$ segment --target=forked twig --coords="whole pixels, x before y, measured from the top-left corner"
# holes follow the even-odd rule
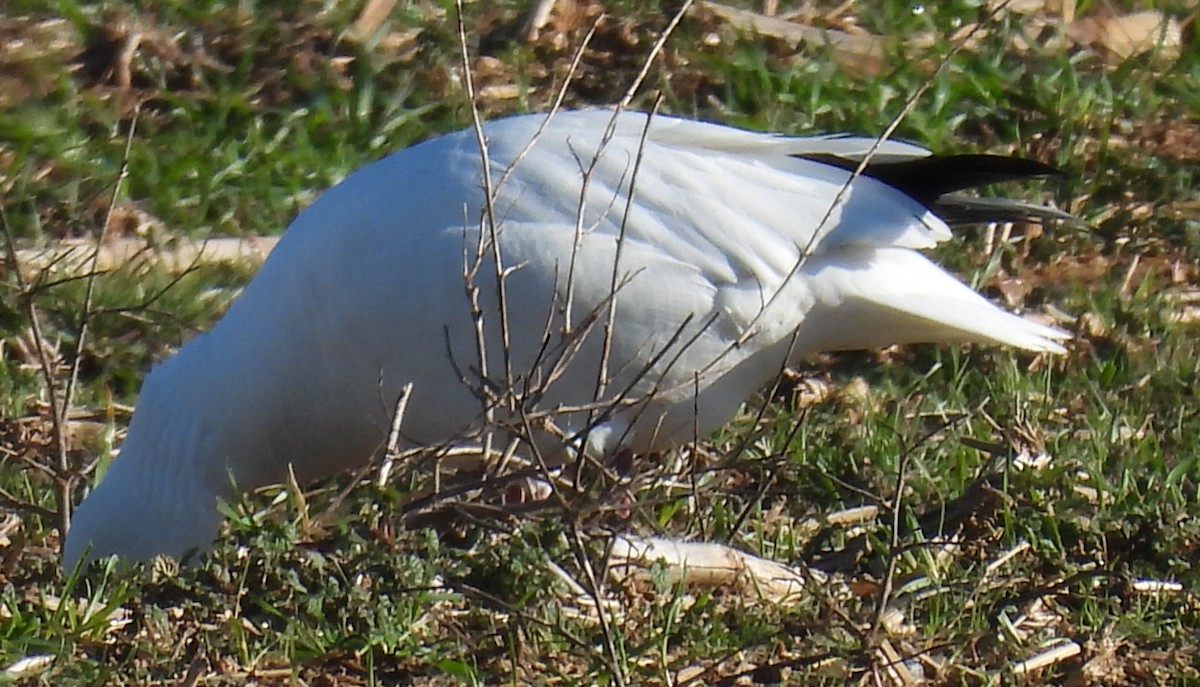
[[[113,218],[124,182],[128,176],[130,155],[140,113],[140,106],[135,108],[128,130],[119,170],[110,195],[108,208],[89,257],[84,279],[85,289],[81,317],[65,386],[60,395],[54,363],[47,356],[45,338],[34,292],[22,272],[14,237],[5,212],[0,205],[0,215],[4,228],[7,257],[17,280],[29,319],[40,370],[48,392],[58,463],[53,469],[56,492],[59,531],[64,534],[70,529],[72,492],[78,474],[71,465],[69,437],[69,413],[74,401],[82,359],[93,311],[99,256]]]
[[[484,197],[484,211],[481,219],[475,266],[476,270],[482,262],[485,251],[489,247],[495,264],[495,278],[499,311],[500,328],[505,369],[505,380],[510,388],[513,380],[510,356],[511,352],[506,303],[505,273],[498,236],[497,218],[494,207],[495,187],[492,180],[489,150],[477,102],[467,42],[462,0],[455,0],[456,16],[463,71],[463,83],[469,102],[474,131],[479,149]],[[482,378],[487,379],[486,341],[480,330],[480,358],[479,362]],[[482,310],[478,313],[482,319]]]

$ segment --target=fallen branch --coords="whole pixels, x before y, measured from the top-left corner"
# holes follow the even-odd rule
[[[100,245],[93,268],[92,257],[96,247],[94,239],[68,239],[55,242],[43,248],[25,248],[16,251],[16,264],[25,278],[32,279],[45,272],[60,277],[81,276],[93,269],[99,272],[112,271],[135,262],[158,267],[171,273],[180,273],[198,264],[236,263],[257,264],[263,262],[279,240],[277,236],[223,238],[172,241],[168,246],[156,246],[141,238],[132,237],[107,240]]]
[[[1057,638],[1049,641],[1042,645],[1036,653],[1029,657],[1012,665],[1013,672],[1018,675],[1025,675],[1038,670],[1067,660],[1081,653],[1082,649],[1079,644],[1069,639]]]
[[[670,579],[690,585],[736,587],[746,593],[752,593],[760,599],[775,602],[784,602],[796,598],[815,578],[812,574],[720,544],[675,541],[667,538],[624,535],[614,539],[610,556],[610,571],[614,573],[647,571],[655,563],[665,564]]]

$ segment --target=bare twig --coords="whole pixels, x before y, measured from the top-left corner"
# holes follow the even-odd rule
[[[891,512],[891,534],[888,555],[887,569],[880,586],[880,592],[873,627],[877,630],[883,623],[894,588],[895,576],[901,550],[903,510],[903,495],[906,488],[906,481],[913,454],[916,450],[941,432],[963,420],[965,416],[960,415],[948,419],[928,431],[910,446],[904,448],[900,455],[900,463],[898,467],[893,499],[889,505]]]
[[[617,685],[623,686],[629,684],[625,669],[624,655],[616,643],[611,620],[605,610],[604,587],[603,578],[596,573],[582,535],[576,523],[572,521],[569,540],[577,561],[584,574],[587,584],[583,587],[594,602],[607,654],[607,662]]]
[[[654,62],[668,40],[691,7],[695,0],[685,0],[673,16],[648,53],[638,74],[627,89],[617,109],[622,110],[630,104],[646,78]]]
[[[58,422],[64,415],[59,409],[61,398],[57,389],[57,374],[47,352],[46,340],[41,327],[41,317],[29,284],[24,277],[20,268],[13,234],[4,206],[0,204],[0,219],[3,225],[6,249],[20,292],[19,297],[25,308],[26,314],[30,321],[30,329],[41,374],[46,385],[57,447],[60,452],[66,451],[66,431],[59,431]],[[62,488],[56,491],[59,509],[58,519],[64,533],[69,522],[69,515],[64,517],[65,509],[62,500]],[[44,468],[48,466],[38,466]]]
[[[114,183],[106,216],[95,241],[85,274],[85,290],[78,332],[65,386],[60,393],[56,366],[47,353],[47,344],[36,302],[34,289],[24,275],[14,236],[4,209],[0,205],[0,220],[3,224],[7,257],[15,277],[30,325],[39,366],[48,395],[57,457],[57,463],[52,470],[56,488],[57,521],[60,532],[65,533],[70,528],[72,492],[78,474],[71,464],[69,438],[69,411],[73,404],[81,362],[91,320],[98,261],[108,228],[111,224],[123,183],[128,175],[129,158],[140,110],[135,110],[127,135],[122,159],[117,178]]]
[[[67,446],[67,413],[73,404],[81,362],[91,320],[99,256],[115,210],[123,184],[128,175],[130,153],[140,115],[140,105],[131,118],[118,176],[113,186],[108,209],[89,260],[82,310],[83,311],[63,400],[58,409],[60,416],[55,418],[55,429],[59,446],[59,467],[61,474],[59,486],[60,530],[64,534],[68,531],[70,522],[71,494],[74,480],[71,476],[71,468]]]
[[[501,188],[510,175],[538,141],[546,128],[560,109],[587,48],[592,40],[599,25],[605,18],[605,14],[599,14],[581,41],[573,56],[563,81],[556,94],[555,99],[543,118],[538,128],[522,150],[512,160],[502,174],[496,188]]]
[[[397,458],[401,427],[408,403],[413,390],[413,385],[410,381],[402,387],[392,415],[392,422],[387,441],[386,450],[377,479],[377,485],[382,487],[386,484],[394,462]]]
[[[501,308],[500,315],[506,378],[511,383],[510,351],[503,295],[504,273],[496,232],[496,216],[494,210],[494,187],[492,183],[489,150],[477,104],[473,76],[467,44],[467,33],[461,0],[455,0],[456,18],[464,85],[472,115],[473,126],[480,154],[485,205],[483,214],[478,220],[478,233],[474,255],[464,267],[464,286],[471,304],[471,315],[474,323],[476,352],[478,357],[479,395],[485,422],[483,441],[485,454],[489,454],[492,448],[498,398],[492,391],[486,341],[485,314],[480,303],[480,291],[476,278],[488,251],[487,241],[490,234],[495,265],[495,276]],[[474,219],[464,216],[464,235]]]
[[[615,327],[619,285],[623,281],[620,269],[621,259],[626,243],[628,222],[634,203],[638,174],[641,168],[649,129],[661,103],[661,96],[656,99],[652,110],[646,117],[630,177],[629,189],[625,201],[625,206],[618,234],[611,272],[609,292],[600,365],[593,399],[597,401],[602,399],[607,390],[607,383],[612,344]]]

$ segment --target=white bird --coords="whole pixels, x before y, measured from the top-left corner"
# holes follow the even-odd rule
[[[474,129],[446,135],[391,155],[350,175],[298,216],[255,278],[210,332],[197,336],[147,376],[125,443],[107,474],[79,507],[65,543],[65,565],[115,554],[133,560],[206,551],[219,531],[218,500],[287,478],[289,464],[303,481],[364,464],[382,449],[402,387],[413,385],[400,431],[410,442],[436,444],[467,435],[485,422],[479,390],[515,390],[528,411],[547,411],[537,444],[606,455],[618,450],[657,451],[715,431],[782,368],[816,352],[918,342],[986,342],[1056,353],[1067,334],[1002,311],[919,253],[951,237],[947,221],[1055,215],[1027,204],[945,194],[971,186],[1048,173],[1051,168],[1029,161],[989,156],[936,157],[910,144],[884,143],[862,177],[851,174],[875,141],[848,137],[786,137],[644,113],[622,112],[605,140],[613,112],[600,110],[514,117],[484,124],[493,196],[489,223],[480,149]],[[503,269],[503,298],[498,293],[497,257]]]

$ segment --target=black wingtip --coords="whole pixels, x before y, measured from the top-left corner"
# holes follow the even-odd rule
[[[1032,211],[1036,206],[1029,203],[989,201],[972,202],[960,196],[949,195],[960,191],[993,184],[1063,174],[1062,170],[1036,160],[987,154],[933,155],[905,160],[868,163],[862,174],[881,181],[906,194],[937,213],[952,224],[1010,220],[1018,216],[1035,221],[1066,221],[1074,216],[1056,210]],[[830,155],[813,155],[806,158],[853,171],[859,167],[857,161]]]
[[[992,184],[1060,174],[1060,170],[1046,164],[1031,159],[983,154],[964,154],[944,156],[935,155],[898,162],[891,162],[868,166],[864,173],[902,191],[928,207],[932,207],[940,197],[950,193]]]
[[[1090,229],[1089,225],[1081,219],[1065,211],[1052,207],[1014,199],[966,196],[957,194],[948,194],[938,199],[931,208],[941,219],[951,226],[1013,221],[1035,223],[1044,225],[1055,224],[1074,229],[1086,230]]]

